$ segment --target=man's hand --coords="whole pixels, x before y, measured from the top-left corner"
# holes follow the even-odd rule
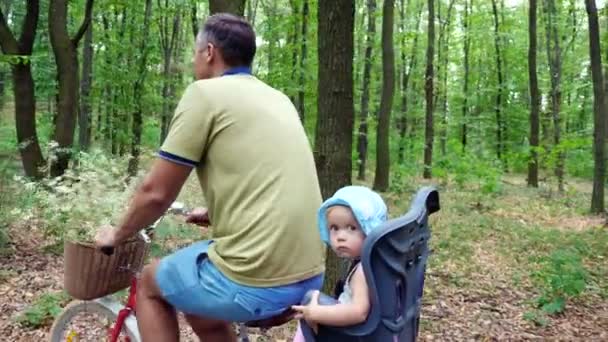
[[[210,222],[208,214],[208,209],[206,208],[195,208],[187,215],[186,220],[187,223],[192,223],[201,226],[206,227],[210,225]]]
[[[101,227],[96,234],[94,243],[97,248],[108,247],[115,247],[118,243],[116,235],[116,229],[110,225],[106,225]]]
[[[295,319],[304,319],[307,323],[314,331],[316,334],[318,331],[318,325],[315,319],[315,311],[319,306],[318,301],[320,292],[315,290],[312,294],[310,303],[306,305],[295,305],[291,307],[296,312]]]

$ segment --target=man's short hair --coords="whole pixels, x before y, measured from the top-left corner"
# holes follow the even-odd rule
[[[225,63],[231,67],[242,66],[251,66],[253,60],[256,52],[256,39],[254,30],[251,26],[244,18],[226,13],[218,13],[209,17],[202,28],[202,33],[207,42],[212,44],[219,48],[220,52]]]

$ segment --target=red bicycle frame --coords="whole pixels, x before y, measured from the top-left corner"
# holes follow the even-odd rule
[[[136,299],[137,277],[134,276],[132,279],[127,302],[124,308],[120,310],[117,317],[116,322],[113,327],[108,330],[109,340],[111,342],[117,342],[123,326],[126,319],[131,313],[136,314]],[[127,335],[125,342],[131,342],[129,337]]]

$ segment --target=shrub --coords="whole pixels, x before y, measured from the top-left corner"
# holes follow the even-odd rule
[[[39,217],[46,234],[61,241],[65,239],[76,241],[91,241],[95,233],[100,226],[116,221],[127,204],[137,183],[136,178],[128,182],[125,171],[128,162],[127,158],[121,160],[109,157],[98,149],[89,153],[80,152],[77,165],[70,169],[61,177],[43,180],[39,182],[29,182],[23,178],[19,179],[33,196],[35,204],[31,209],[16,209],[20,214],[30,217]]]
[[[535,272],[534,276],[540,283],[542,287],[541,295],[537,298],[536,303],[539,308],[546,313],[551,315],[560,313],[564,311],[568,299],[578,297],[585,290],[588,274],[581,261],[580,255],[573,250],[557,250],[548,257],[541,259],[543,266],[539,271]]]

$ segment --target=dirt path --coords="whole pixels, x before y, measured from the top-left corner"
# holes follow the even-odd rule
[[[433,270],[429,270],[422,319],[420,339],[424,341],[518,340],[608,341],[608,302],[599,298],[590,298],[570,305],[565,314],[552,320],[548,327],[536,327],[522,318],[526,308],[526,302],[531,295],[521,290],[516,290],[502,285],[502,278],[499,272],[489,273],[484,270],[476,275],[479,286],[475,288],[458,286],[449,275]],[[0,333],[3,341],[41,341],[46,340],[51,321],[37,329],[25,328],[16,322],[16,317],[43,294],[60,291],[62,282],[62,258],[41,252],[31,235],[29,241],[20,241],[20,247],[13,246],[13,253],[1,258],[0,267],[2,271],[0,279]],[[293,327],[273,329],[267,336],[257,338],[258,341],[287,341]],[[183,341],[196,341],[189,329],[184,327],[182,333]]]

